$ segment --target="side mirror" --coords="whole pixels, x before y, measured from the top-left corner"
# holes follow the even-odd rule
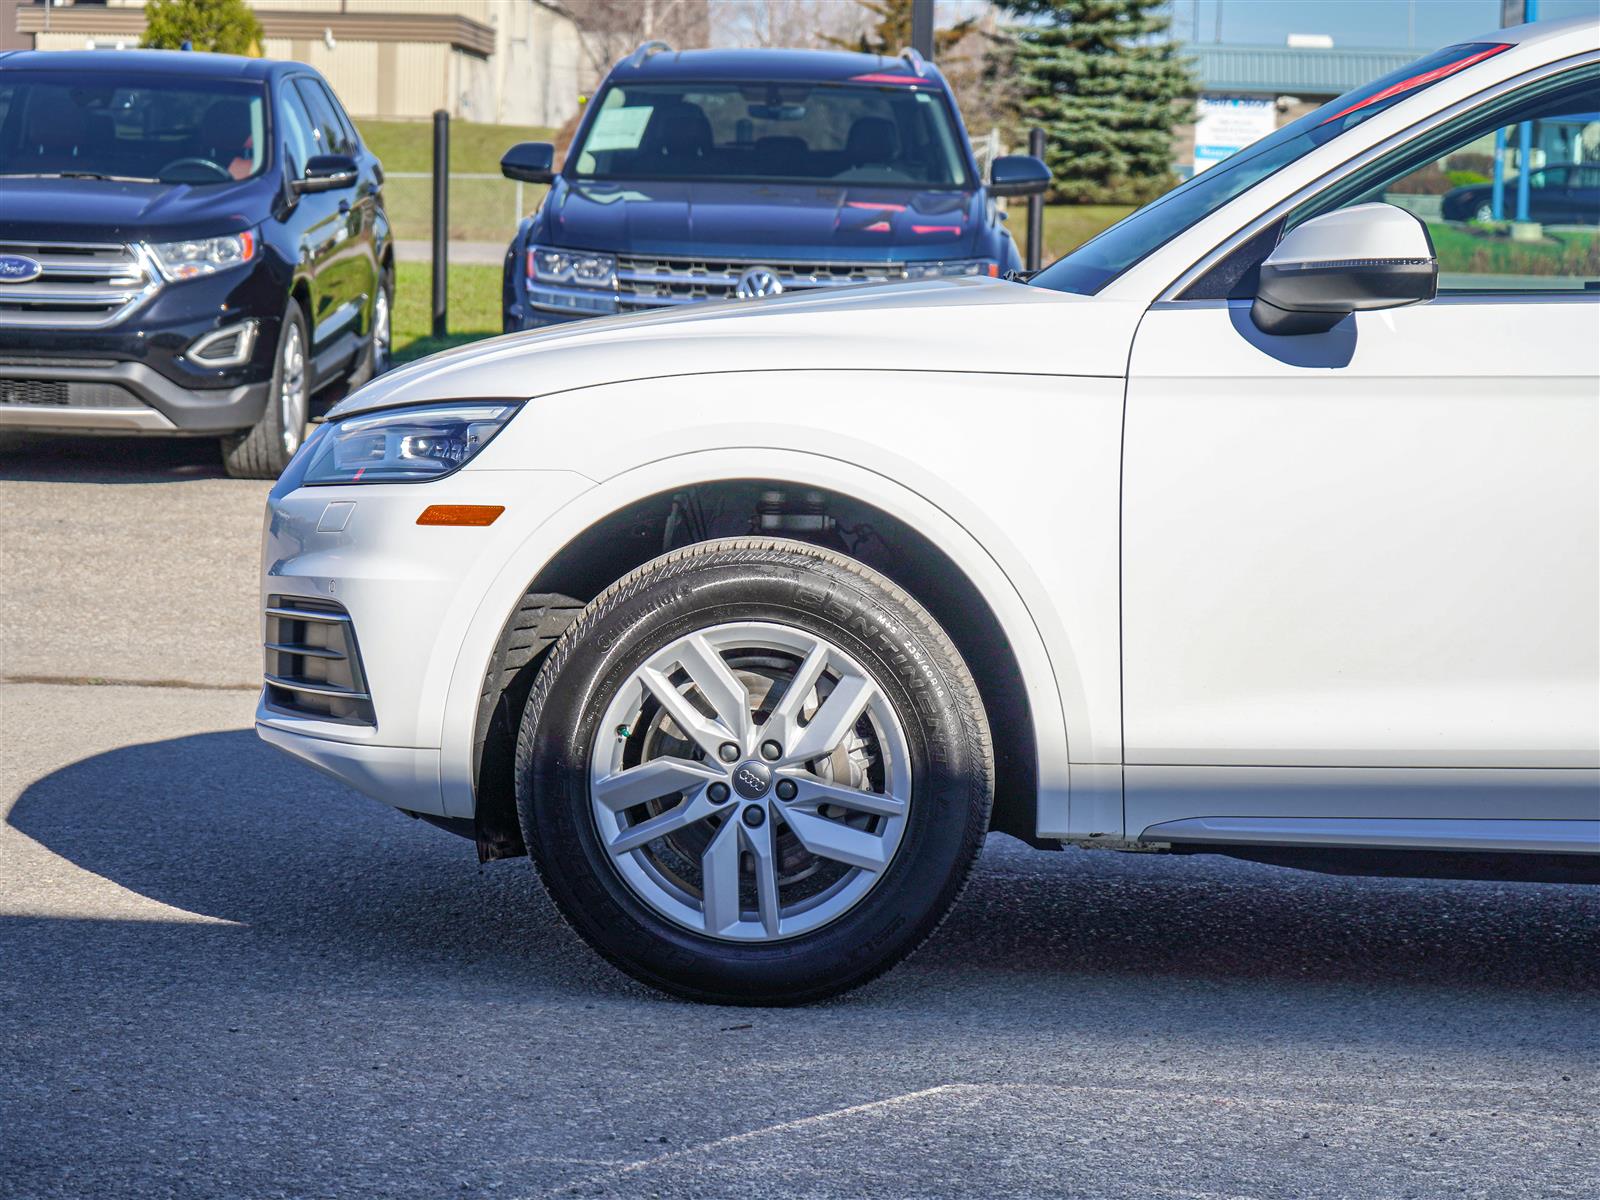
[[[1029,155],[1010,155],[994,158],[990,171],[990,190],[996,196],[1025,196],[1044,192],[1053,181],[1050,169],[1042,160]]]
[[[358,165],[353,157],[345,155],[318,155],[310,158],[300,179],[291,182],[291,190],[297,193],[324,192],[354,186],[358,178]]]
[[[553,181],[555,148],[552,143],[536,142],[523,142],[513,146],[503,155],[500,165],[502,174],[509,179],[535,183],[549,183]]]
[[[1429,232],[1420,219],[1400,208],[1384,203],[1366,203],[1324,214],[1290,230],[1262,264],[1257,295],[1250,312],[1256,326],[1267,334],[1290,335],[1326,332],[1352,312],[1387,309],[1433,299],[1437,291],[1438,266]]]

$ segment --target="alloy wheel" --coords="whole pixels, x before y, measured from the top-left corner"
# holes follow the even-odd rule
[[[390,301],[386,288],[380,286],[375,300],[372,324],[372,348],[371,353],[372,373],[375,377],[388,369],[390,361],[392,338]]]
[[[900,845],[910,806],[910,756],[904,732],[883,690],[853,658],[826,640],[799,629],[766,622],[738,622],[689,632],[652,656],[629,676],[608,707],[590,755],[591,811],[610,861],[635,895],[668,920],[714,938],[746,942],[776,941],[812,932],[853,908],[882,878]]]
[[[298,324],[291,322],[286,325],[280,356],[279,408],[282,419],[282,438],[284,451],[291,456],[298,448],[303,440],[305,427],[309,418],[304,340]]]

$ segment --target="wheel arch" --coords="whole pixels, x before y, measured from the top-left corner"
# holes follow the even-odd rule
[[[504,740],[538,665],[539,648],[527,655],[528,631],[549,612],[548,639],[563,629],[573,603],[583,604],[629,571],[675,546],[718,536],[758,533],[815,542],[851,555],[894,581],[926,606],[955,642],[979,686],[995,738],[997,789],[992,827],[1032,841],[1038,829],[1063,827],[1067,795],[1067,743],[1062,704],[1044,642],[1023,599],[1007,574],[971,534],[926,499],[861,466],[790,451],[711,451],[646,465],[613,478],[575,499],[531,536],[501,571],[472,624],[452,681],[445,730],[445,787],[449,811],[475,812],[480,852],[488,858],[518,852],[514,811]],[[832,528],[763,527],[753,500],[771,491],[822,494]],[[685,492],[715,514],[680,542],[670,523],[682,520]],[[505,675],[506,649],[520,639],[522,663]],[[1058,806],[1049,820],[1041,819],[1043,805]]]

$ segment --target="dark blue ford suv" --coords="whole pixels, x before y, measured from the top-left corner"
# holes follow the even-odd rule
[[[330,384],[358,384],[385,367],[390,345],[393,248],[381,192],[382,170],[321,75],[302,64],[197,53],[132,50],[0,53],[0,429],[218,437],[229,474],[270,479],[279,473],[304,439],[312,393]]]
[[[522,223],[504,261],[504,327],[509,331],[607,313],[638,311],[711,299],[755,298],[789,291],[952,275],[1000,275],[1022,265],[993,197],[1040,192],[1050,181],[1044,163],[1021,155],[997,158],[985,187],[948,85],[938,70],[910,51],[897,58],[840,52],[776,50],[710,50],[679,52],[651,42],[615,66],[590,104],[560,170],[549,143],[521,143],[501,160],[506,177],[553,185],[538,211]]]

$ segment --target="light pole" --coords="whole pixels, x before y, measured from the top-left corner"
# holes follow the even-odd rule
[[[934,0],[912,0],[911,23],[912,48],[926,60],[930,61],[934,60]]]

